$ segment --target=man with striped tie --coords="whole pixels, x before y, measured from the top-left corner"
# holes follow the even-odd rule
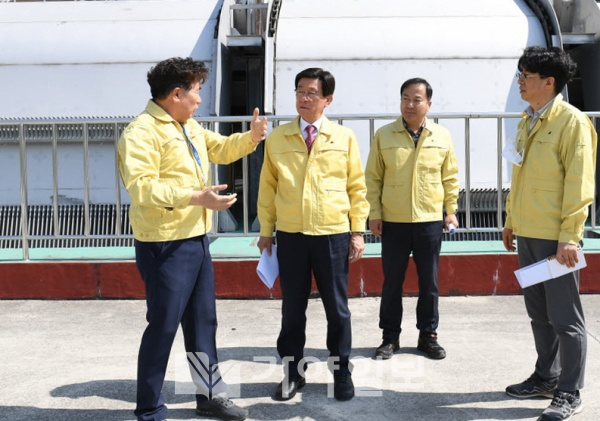
[[[327,120],[323,110],[332,103],[336,80],[331,73],[319,68],[307,68],[295,77],[296,106],[299,116],[289,123],[275,129],[265,143],[265,155],[261,174],[258,201],[258,214],[260,225],[259,249],[270,254],[275,230],[282,296],[282,323],[277,345],[278,352],[283,361],[284,379],[276,388],[275,400],[287,400],[293,398],[297,391],[306,384],[304,350],[307,306],[313,275],[327,315],[327,346],[330,353],[329,366],[334,376],[334,397],[339,400],[348,400],[355,396],[349,361],[351,347],[351,321],[347,296],[349,263],[361,258],[365,248],[362,234],[365,230],[369,207],[366,198],[366,186],[357,141],[352,130]]]

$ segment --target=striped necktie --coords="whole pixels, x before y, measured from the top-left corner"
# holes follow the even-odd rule
[[[315,138],[314,134],[316,130],[316,127],[312,125],[308,125],[305,129],[307,133],[307,136],[305,140],[307,147],[308,153],[310,154],[312,146],[314,142]]]

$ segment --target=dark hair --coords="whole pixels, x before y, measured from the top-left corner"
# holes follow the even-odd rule
[[[432,97],[433,93],[433,90],[430,84],[425,79],[416,77],[418,78],[412,78],[405,81],[402,85],[400,91],[400,95],[402,95],[405,89],[412,85],[417,84],[421,84],[425,85],[426,91],[427,100],[430,101]]]
[[[329,72],[320,68],[309,68],[302,71],[296,75],[295,82],[295,88],[297,89],[299,81],[303,78],[310,79],[318,79],[321,81],[322,91],[322,95],[326,97],[333,94],[335,89],[335,80],[332,74]]]
[[[148,71],[147,80],[151,89],[151,94],[153,99],[164,99],[174,89],[178,87],[187,91],[197,82],[204,83],[208,76],[208,69],[202,61],[196,61],[191,58],[186,58],[174,57],[162,61]]]
[[[576,72],[577,66],[570,56],[563,50],[557,47],[546,48],[539,46],[532,46],[525,49],[523,54],[518,61],[518,67],[519,71],[525,70],[534,73],[538,73],[542,78],[553,77],[555,80],[555,94],[560,93],[568,82],[572,79]]]

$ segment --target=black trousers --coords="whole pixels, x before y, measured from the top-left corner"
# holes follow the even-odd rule
[[[182,328],[186,352],[201,353],[204,363],[214,368],[218,362],[215,337],[217,326],[213,263],[210,255],[208,238],[205,235],[189,239],[163,242],[145,242],[135,241],[136,259],[137,266],[145,285],[146,291],[147,312],[146,317],[148,323],[142,338],[138,356],[137,403],[135,414],[140,421],[158,421],[166,418],[167,410],[163,395],[161,391],[173,342],[180,324]],[[220,381],[214,386],[208,378],[208,385],[195,377],[192,370],[192,376],[198,389],[197,401],[205,400],[211,393],[218,393],[227,387]],[[215,379],[220,374],[215,369]]]
[[[383,340],[387,342],[394,342],[400,337],[403,312],[402,296],[403,292],[403,285],[411,251],[417,268],[419,292],[416,311],[417,321],[417,328],[422,333],[435,333],[439,323],[438,303],[439,299],[438,284],[438,269],[443,229],[443,221],[416,223],[394,223],[384,221],[381,239],[382,247],[382,260],[384,279],[380,309],[380,327],[383,331]]]
[[[331,356],[338,359],[339,364],[333,372],[342,373],[349,372],[349,359],[351,351],[351,315],[348,306],[348,265],[349,233],[331,235],[311,236],[298,233],[289,233],[277,231],[277,251],[282,293],[282,323],[277,345],[278,352],[284,364],[284,371],[290,375],[302,374],[307,365],[302,362],[306,337],[306,314],[313,273],[324,307],[327,320],[327,347]]]

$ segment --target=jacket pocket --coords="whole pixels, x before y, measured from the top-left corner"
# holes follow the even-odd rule
[[[552,228],[556,221],[561,221],[561,210],[563,199],[563,185],[561,181],[554,180],[532,179],[527,191],[526,200],[527,206],[523,207],[522,212],[527,216],[526,220],[533,226],[547,229]]]
[[[336,226],[345,223],[349,223],[348,214],[350,209],[350,205],[347,191],[345,183],[341,182],[334,183],[323,183],[319,193],[319,218],[323,226]]]
[[[382,148],[381,153],[384,164],[387,171],[398,174],[398,177],[402,178],[411,169],[411,165],[407,165],[407,162],[412,162],[416,151],[414,146],[406,147],[389,146],[391,147]]]
[[[346,177],[347,173],[348,159],[348,152],[344,145],[328,142],[322,145],[320,149],[316,151],[314,165],[319,171],[327,177],[340,179]],[[311,165],[309,160],[309,166]],[[346,188],[344,184],[343,188]]]
[[[430,179],[436,177],[440,180],[441,169],[448,154],[448,148],[445,148],[437,146],[427,146],[423,145],[417,165],[418,165],[417,172],[423,174]]]
[[[402,182],[395,182],[397,183],[384,184],[382,195],[382,208],[383,218],[394,222],[398,222],[398,218],[406,217],[411,215],[411,203],[410,184]]]

